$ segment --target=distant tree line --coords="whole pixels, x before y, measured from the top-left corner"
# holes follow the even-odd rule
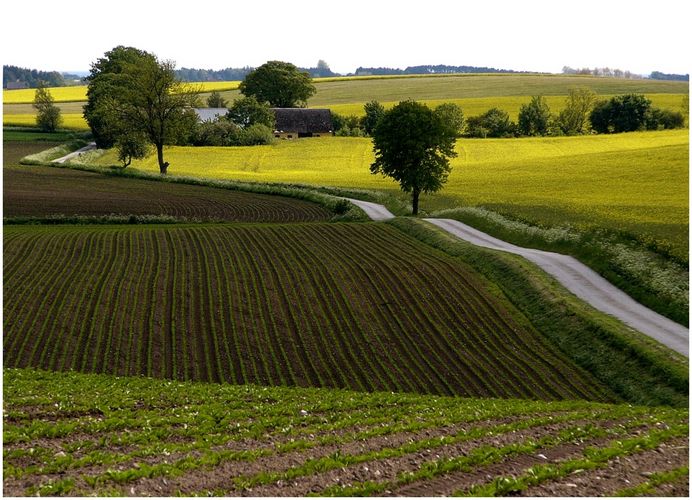
[[[244,80],[246,76],[258,68],[246,66],[241,68],[226,68],[221,70],[203,69],[183,68],[176,70],[176,75],[179,80],[189,82],[222,81],[229,81]],[[310,77],[316,78],[319,77],[324,77],[341,76],[333,72],[325,61],[319,60],[315,67],[307,68],[297,68],[302,72],[308,73]]]
[[[622,78],[629,79],[642,79],[642,75],[635,74],[628,70],[623,70],[616,68],[602,67],[604,68],[572,68],[568,66],[564,66],[562,69],[562,74],[574,75],[588,75],[602,77]]]
[[[7,82],[25,82],[29,88],[36,88],[43,83],[46,86],[51,87],[66,86],[66,81],[62,74],[56,71],[48,72],[14,66],[3,65],[3,88],[7,87]]]
[[[358,67],[355,72],[344,75],[333,72],[324,60],[319,60],[315,67],[305,68],[297,68],[302,72],[307,72],[311,78],[343,76],[378,75],[442,74],[463,73],[526,73],[528,72],[486,67],[438,65],[429,65],[409,66],[404,69],[383,67]],[[242,80],[256,68],[250,67],[228,68],[220,70],[183,68],[176,70],[176,76],[182,81],[193,82],[216,81],[229,81]]]
[[[681,81],[689,81],[689,74],[668,74],[657,71],[653,71],[648,78],[658,80]]]
[[[419,74],[441,74],[464,73],[527,73],[525,72],[487,67],[465,66],[435,65],[419,65],[417,66],[409,66],[404,69],[383,67],[358,67],[355,72],[355,76],[362,75],[396,75]]]

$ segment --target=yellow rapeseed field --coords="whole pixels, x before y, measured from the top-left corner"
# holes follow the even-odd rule
[[[52,87],[48,88],[55,102],[67,102],[86,101],[87,85],[79,85],[81,86],[57,87]],[[20,89],[18,90],[3,90],[3,104],[20,104],[33,103],[36,89]],[[200,92],[224,91],[237,89],[240,81],[226,81],[224,82],[207,82],[191,83],[192,86],[198,88]]]
[[[491,139],[460,139],[457,144],[458,157],[452,161],[453,170],[441,194],[422,197],[422,209],[428,211],[452,207],[481,205],[547,225],[568,224],[626,230],[645,238],[667,243],[683,256],[687,254],[688,196],[688,130],[554,138]],[[263,182],[286,182],[398,191],[397,183],[369,173],[369,165],[374,159],[370,139],[326,137],[279,142],[271,146],[237,147],[171,147],[165,151],[171,174],[223,179],[234,179]],[[157,172],[156,158],[133,162],[133,168]],[[115,152],[109,152],[99,160],[104,164],[116,164]]]
[[[446,99],[426,99],[418,101],[434,108],[440,104],[450,102],[459,106],[466,117],[479,115],[494,107],[499,108],[507,112],[512,120],[517,120],[521,106],[530,102],[531,97],[523,95],[503,96],[481,97]],[[651,101],[653,106],[682,112],[683,94],[644,94]],[[330,104],[314,107],[326,107],[334,112],[344,115],[364,116],[364,101],[342,104]],[[551,113],[556,114],[564,109],[566,99],[565,95],[545,95],[545,99],[550,108]],[[399,101],[380,102],[387,109],[396,105]],[[598,95],[597,99],[601,100],[609,99],[615,95]]]
[[[36,114],[3,114],[3,126],[15,126],[32,127],[36,126]],[[76,130],[88,130],[88,126],[81,113],[62,113],[62,120],[61,128]]]

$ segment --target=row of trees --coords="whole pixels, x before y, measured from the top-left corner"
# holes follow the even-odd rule
[[[597,101],[596,96],[591,90],[584,88],[570,90],[563,110],[557,115],[552,114],[544,96],[534,96],[529,103],[521,106],[517,123],[513,122],[505,111],[495,108],[489,110],[483,114],[467,120],[465,131],[467,137],[559,136],[564,135],[576,135],[590,132],[601,133],[616,133],[643,130],[655,130],[685,127],[685,118],[682,113],[654,107],[649,99],[642,95],[634,94],[616,96],[607,100]]]

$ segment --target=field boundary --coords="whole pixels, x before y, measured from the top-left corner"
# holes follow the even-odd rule
[[[274,183],[257,183],[238,181],[217,180],[186,176],[166,175],[167,176],[118,167],[101,167],[82,162],[71,161],[75,158],[81,158],[80,154],[62,162],[59,161],[84,145],[80,143],[71,147],[64,145],[33,155],[26,156],[20,160],[20,164],[72,169],[97,173],[109,176],[131,178],[160,182],[167,182],[216,188],[287,197],[315,203],[335,214],[331,222],[351,222],[366,221],[371,220],[360,207],[350,201],[344,196],[335,193],[338,189],[323,188],[300,184]],[[84,155],[87,161],[102,150],[92,149]]]

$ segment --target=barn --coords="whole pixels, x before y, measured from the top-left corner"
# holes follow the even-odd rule
[[[193,108],[198,118],[199,122],[215,121],[224,116],[228,113],[228,108]]]
[[[328,135],[332,135],[333,131],[333,127],[330,109],[284,108],[272,108],[276,118],[276,122],[274,136],[278,138],[290,139],[304,137],[316,137]]]

